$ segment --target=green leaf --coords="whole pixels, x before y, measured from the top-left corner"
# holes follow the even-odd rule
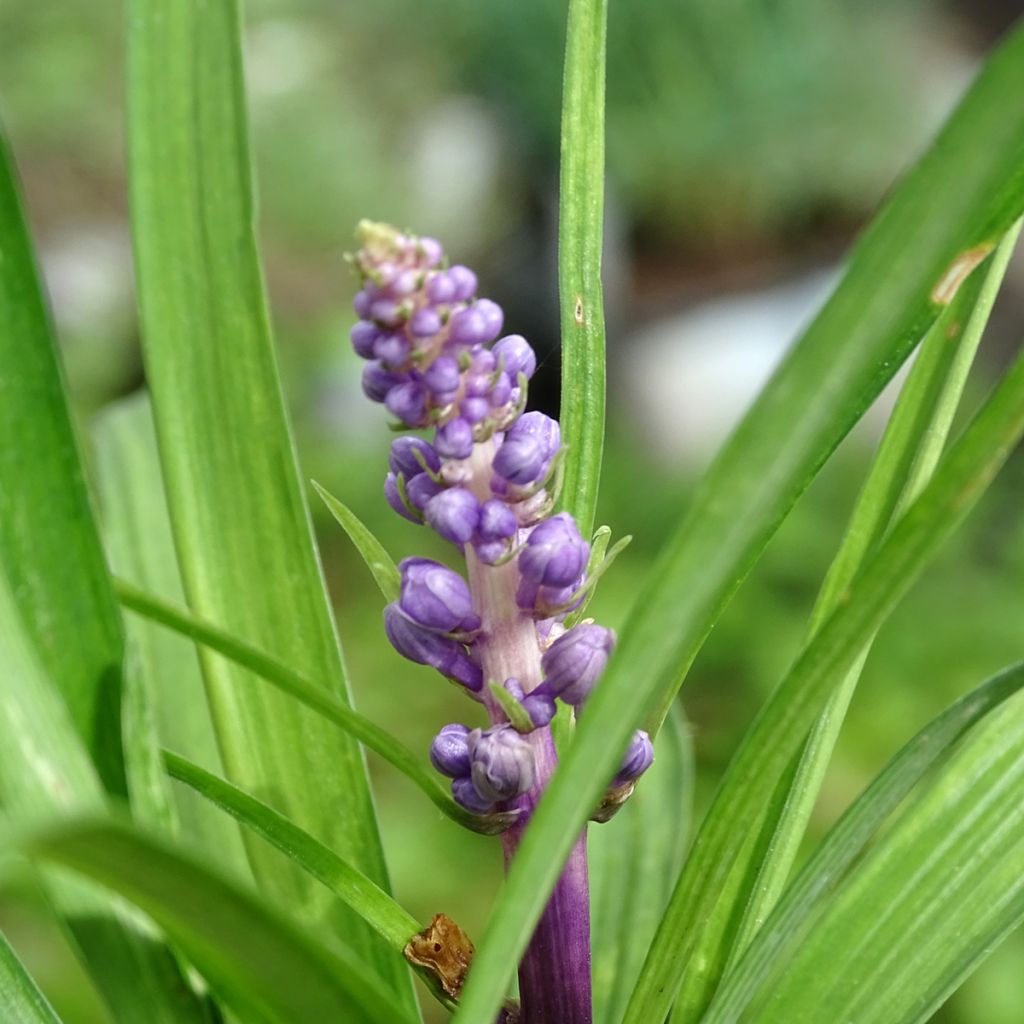
[[[711,626],[785,515],[838,443],[941,311],[953,266],[964,269],[1003,234],[1024,209],[1024,31],[1018,30],[992,57],[931,150],[897,188],[856,247],[844,278],[828,303],[781,366],[712,467],[637,600],[601,684],[589,700],[587,712],[526,833],[476,955],[474,969],[462,997],[459,1021],[485,1019],[498,1005],[513,965],[526,944],[578,831],[600,796],[601,780],[610,776],[631,732],[644,717],[656,729]]]
[[[200,862],[128,824],[110,820],[82,820],[66,822],[20,844],[30,856],[74,870],[126,898],[153,919],[192,960],[220,997],[243,1018],[282,1024],[323,1024],[327,1021],[408,1024],[413,1018],[370,968],[337,939],[329,947],[315,941],[301,928],[259,899],[217,875]]]
[[[1018,693],[988,715],[966,738],[923,795],[914,801],[823,909],[791,958],[779,964],[774,980],[759,1000],[753,1018],[765,1024],[821,1021],[823,1013],[834,1020],[902,1024],[927,1020],[948,996],[1008,932],[1024,920],[1024,695]]]
[[[340,652],[314,544],[277,372],[254,233],[254,212],[236,0],[131,0],[128,9],[128,164],[144,354],[179,565],[190,607],[311,676],[329,693],[348,699]],[[267,794],[271,805],[357,865],[386,890],[389,886],[363,759],[357,744],[311,712],[277,693],[253,686],[247,673],[204,650],[201,654],[212,714],[228,776],[249,790]],[[359,919],[302,873],[283,864],[278,853],[253,838],[247,848],[259,886],[310,920],[329,921],[372,961],[408,1007],[415,1005],[409,973],[397,970],[387,948]]]
[[[165,752],[164,758],[169,775],[185,784],[253,830],[288,856],[300,867],[330,889],[366,921],[401,958],[408,941],[422,928],[410,914],[364,875],[330,850],[265,804],[176,754]],[[414,968],[436,998],[450,1009],[454,1007],[452,1000],[445,994],[436,976],[425,968]]]
[[[97,775],[75,730],[67,706],[45,676],[4,579],[0,573],[0,729],[0,797],[5,823],[17,826],[49,821],[68,814],[102,812],[106,798]],[[207,1024],[205,1009],[183,981],[172,955],[109,897],[65,878],[47,875],[42,878],[48,899],[67,925],[86,966],[118,1024]]]
[[[471,814],[455,802],[441,785],[435,772],[424,767],[421,760],[392,735],[304,676],[260,650],[178,608],[151,596],[119,580],[114,580],[117,593],[124,606],[206,646],[235,663],[248,669],[283,692],[311,709],[372,750],[405,775],[424,792],[433,803],[453,820],[477,832],[492,834],[502,831],[515,819],[512,813],[498,813],[482,816]]]
[[[867,563],[758,716],[728,768],[681,875],[631,1001],[627,1023],[660,1019],[669,1009],[685,978],[702,989],[708,962],[695,958],[701,935],[700,924],[712,916],[752,821],[756,822],[790,762],[802,747],[805,737],[840,679],[860,656],[865,645],[923,568],[976,502],[1024,432],[1024,359],[1022,355],[942,464],[932,480]]]
[[[605,398],[605,333],[601,271],[603,224],[605,54],[608,0],[569,0],[563,87],[559,216],[559,283],[561,318],[562,375],[560,421],[566,453],[562,504],[575,518],[584,537],[592,530],[596,509],[604,436]]]
[[[687,724],[678,710],[670,715],[656,745],[656,760],[627,802],[609,822],[588,828],[588,850],[591,902],[592,969],[595,1024],[619,1024],[645,954],[671,893],[671,882],[681,867],[689,834],[694,773],[692,742]]]
[[[120,677],[123,652],[118,617],[88,499],[80,457],[65,398],[62,372],[21,208],[11,155],[0,131],[0,325],[0,546],[0,563],[14,593],[26,629],[47,675],[55,682],[68,705],[76,729],[110,792],[125,793],[120,734]]]
[[[4,1024],[61,1024],[60,1020],[0,932],[0,1006],[4,1007]]]
[[[399,598],[401,580],[397,567],[381,543],[351,510],[314,480],[312,485],[337,521],[344,529],[366,564],[386,601],[390,603],[395,601]]]
[[[224,773],[196,651],[187,639],[134,615],[124,621],[129,647],[125,677],[125,715],[126,757],[134,817],[141,823],[158,824],[161,817],[172,816],[181,832],[239,879],[250,873],[237,827],[198,796],[184,789],[169,791],[159,752],[161,746],[172,747],[213,772]],[[180,605],[185,599],[178,570],[149,400],[143,393],[108,406],[93,424],[94,464],[102,515],[102,528],[110,562],[115,572],[135,585]],[[169,796],[174,800],[171,809],[163,807]]]
[[[943,761],[957,742],[997,706],[1024,688],[1024,664],[1005,670],[953,704],[905,745],[839,820],[790,885],[734,969],[730,970],[705,1015],[701,1017],[702,1024],[723,1024],[737,1020],[775,964],[799,942],[803,926],[816,906],[839,885],[877,831],[930,770]]]
[[[810,636],[837,607],[865,557],[877,544],[892,521],[926,483],[944,445],[975,353],[1019,231],[1011,230],[998,248],[985,273],[972,275],[930,331],[905,383],[811,617]],[[695,926],[699,932],[693,958],[702,965],[698,977],[691,977],[674,1008],[672,1024],[687,1024],[699,1020],[725,968],[740,955],[778,897],[791,868],[873,637],[869,637],[862,651],[838,685],[795,762],[787,768],[772,798],[747,828],[762,834],[762,842],[749,844],[736,859],[729,888],[708,917]]]

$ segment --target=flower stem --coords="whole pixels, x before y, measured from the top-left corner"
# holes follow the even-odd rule
[[[519,966],[521,1024],[591,1024],[593,1018],[591,1000],[589,900],[585,827],[574,847]],[[514,561],[500,566],[485,565],[477,559],[470,545],[466,550],[469,583],[474,605],[482,620],[482,631],[476,645],[486,679],[501,683],[513,676],[526,693],[541,683],[541,652],[535,621],[517,606],[515,598],[518,574]],[[557,755],[549,727],[543,727],[529,734],[536,761],[536,780],[532,789],[502,807],[523,809],[522,821],[501,835],[507,871],[535,807],[557,765]],[[479,444],[468,462],[473,478],[467,485],[484,498],[489,492],[492,444]],[[493,723],[507,720],[498,703],[487,696],[486,685],[484,696]]]

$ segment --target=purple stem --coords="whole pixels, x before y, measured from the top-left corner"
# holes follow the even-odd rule
[[[522,1024],[592,1024],[589,901],[586,834],[585,828],[574,847],[536,928],[519,967],[519,978]],[[538,782],[532,790],[508,804],[532,812],[558,760],[549,728],[542,728],[531,734],[538,766]],[[507,871],[527,824],[516,825],[502,836]]]

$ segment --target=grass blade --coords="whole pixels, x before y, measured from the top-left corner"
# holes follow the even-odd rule
[[[779,964],[775,979],[759,1001],[755,1019],[766,1024],[830,1019],[901,1024],[925,1020],[1012,928],[1024,917],[1024,697],[1018,692],[973,729],[928,789],[906,811],[827,904],[791,958]]]
[[[153,597],[121,581],[114,581],[117,593],[124,606],[206,646],[253,673],[339,727],[400,771],[422,790],[435,805],[453,820],[474,831],[490,834],[502,831],[511,821],[508,815],[492,814],[483,817],[471,814],[456,803],[438,781],[437,773],[425,767],[419,758],[389,733],[366,718],[326,690],[264,652],[214,627],[185,611]]]
[[[360,554],[378,586],[386,602],[392,602],[398,600],[400,589],[400,574],[395,564],[381,543],[350,509],[314,480],[312,485],[338,523],[341,525]]]
[[[149,778],[148,791],[157,791],[156,800],[171,797],[173,813],[182,833],[238,878],[246,878],[249,871],[238,828],[194,794],[182,789],[170,794],[159,753],[160,746],[172,747],[213,772],[224,773],[194,643],[137,616],[128,616],[124,625],[130,648],[126,666],[126,737],[132,708],[136,718],[152,719],[149,737],[139,737],[135,759],[147,758],[149,774],[155,771],[157,779]],[[185,602],[175,553],[148,396],[140,394],[108,406],[93,424],[94,463],[102,514],[102,527],[109,558],[115,572],[133,584],[179,605]],[[131,785],[131,744],[126,740],[133,810],[139,810],[139,785]],[[152,819],[136,814],[136,821],[146,824]]]
[[[724,1024],[737,1021],[773,966],[797,942],[803,924],[820,901],[838,885],[880,827],[933,767],[945,759],[958,741],[997,706],[1024,688],[1024,665],[1017,665],[997,675],[952,705],[907,743],[839,820],[791,884],[734,969],[727,976],[702,1020],[702,1024]]]
[[[892,521],[927,482],[945,442],[978,345],[1019,232],[1019,223],[999,245],[985,272],[972,275],[926,337],[897,402],[842,541],[811,616],[811,636],[837,607],[867,554],[875,547]],[[779,895],[795,857],[873,637],[869,639],[858,658],[837,687],[792,768],[788,768],[770,802],[763,808],[758,829],[764,841],[747,847],[737,859],[727,897],[718,900],[713,913],[696,926],[700,933],[692,958],[702,965],[698,976],[691,976],[673,1011],[673,1024],[688,1024],[699,1019],[723,973],[747,945]]]
[[[602,681],[592,697],[570,748],[533,818],[483,938],[460,1006],[461,1021],[483,1019],[495,1008],[582,822],[587,819],[633,730],[646,714],[653,729],[660,723],[707,632],[785,515],[838,443],[949,300],[950,268],[965,268],[1003,234],[1024,208],[1024,30],[1017,30],[991,58],[930,151],[898,187],[856,247],[844,278],[828,303],[776,373],[713,466],[634,607]]]
[[[124,795],[125,787],[120,735],[120,678],[123,653],[118,617],[88,499],[79,452],[66,403],[60,363],[21,208],[11,155],[0,131],[0,325],[0,515],[0,563],[17,598],[24,625],[47,675],[56,683],[68,705],[76,729],[109,791]]]
[[[611,821],[588,829],[588,852],[592,918],[591,934],[595,1024],[619,1024],[645,954],[671,893],[671,882],[681,867],[689,835],[694,768],[691,736],[681,713],[671,714],[658,740],[655,763],[645,775],[643,783]]]
[[[253,199],[242,72],[237,0],[130,0],[128,43],[128,121],[131,206],[146,369],[153,402],[168,501],[184,586],[191,607],[326,685],[325,692],[347,698],[347,687],[299,476],[276,366],[253,228]],[[357,744],[305,708],[267,688],[255,688],[239,668],[203,650],[202,660],[214,722],[228,775],[250,790],[271,794],[274,807],[356,864],[386,890],[387,876],[362,754]],[[259,885],[312,920],[329,920],[371,961],[410,1009],[414,1002],[409,973],[397,971],[389,951],[361,921],[300,871],[283,869],[278,854],[254,839],[247,849]]]
[[[100,813],[107,803],[101,783],[75,730],[67,706],[45,676],[21,622],[6,582],[0,573],[0,799],[6,823],[16,827],[48,821],[69,813]],[[119,1024],[207,1024],[206,1010],[185,984],[170,952],[139,926],[139,922],[106,895],[63,878],[47,876],[43,880],[47,897],[69,928],[73,941],[98,989]]]
[[[596,509],[604,436],[605,398],[605,333],[601,271],[603,226],[605,54],[607,0],[569,0],[563,88],[559,222],[559,283],[561,318],[562,371],[560,422],[566,451],[563,504],[576,519],[584,536],[592,532]]]
[[[711,916],[745,839],[747,824],[756,820],[836,685],[925,565],[976,502],[1024,432],[1024,359],[1022,355],[942,464],[931,483],[887,537],[847,591],[836,612],[826,621],[758,716],[728,768],[677,885],[630,1004],[626,1022],[650,1021],[667,1013],[688,971],[696,972],[699,986],[701,966],[692,961],[700,935],[698,923]]]
[[[242,1018],[286,1024],[319,1024],[334,1020],[380,1024],[407,1024],[413,1019],[370,968],[343,945],[323,946],[258,898],[213,873],[204,865],[130,825],[110,820],[69,821],[20,844],[31,857],[74,870],[126,898],[153,919],[192,960],[217,993]]]
[[[61,1024],[60,1020],[0,932],[0,1004],[4,1009],[5,1024]]]
[[[383,938],[400,958],[410,938],[422,928],[410,914],[364,875],[309,835],[265,804],[196,765],[170,752],[165,752],[164,758],[168,774],[192,789],[254,831],[288,856],[305,871],[325,885],[357,913]],[[418,966],[416,971],[435,997],[449,1009],[455,1006],[446,994],[434,973]]]

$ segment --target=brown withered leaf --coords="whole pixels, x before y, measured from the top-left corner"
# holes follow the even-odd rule
[[[450,918],[443,914],[436,914],[428,927],[413,936],[404,948],[404,957],[412,964],[426,969],[436,977],[445,992],[454,999],[458,999],[474,954],[474,945],[463,930]]]

